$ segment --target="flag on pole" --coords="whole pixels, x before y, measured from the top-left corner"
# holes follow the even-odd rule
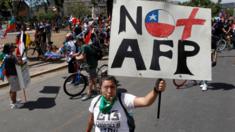
[[[19,37],[16,41],[17,47],[16,52],[16,56],[22,56],[23,58],[23,52],[24,54],[25,47],[23,39],[24,34],[23,31],[21,31],[20,38]]]
[[[3,36],[6,37],[7,33],[10,32],[10,31],[15,29],[16,27],[16,22],[14,17],[11,17],[10,21],[9,21],[6,29]]]
[[[91,36],[93,28],[92,30],[92,28],[90,29],[89,30],[87,34],[84,38],[84,42],[85,44],[89,44],[90,40],[91,40]]]
[[[31,40],[30,36],[27,32],[26,37],[26,42],[25,45],[27,49],[30,45],[31,41]]]

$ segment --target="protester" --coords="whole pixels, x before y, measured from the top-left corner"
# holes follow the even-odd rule
[[[45,25],[45,29],[47,41],[47,43],[50,43],[51,41],[52,32],[51,29],[52,31],[51,23],[48,21],[46,21]]]
[[[155,100],[160,91],[162,92],[165,90],[166,84],[164,80],[160,80],[159,83],[155,83],[153,90],[151,90],[148,94],[143,97],[138,97],[134,95],[127,93],[118,93],[117,90],[117,81],[115,77],[111,76],[103,77],[100,83],[101,91],[101,95],[94,98],[91,102],[89,109],[88,125],[86,131],[87,132],[91,132],[93,125],[95,125],[95,132],[106,131],[112,131],[129,132],[129,127],[127,121],[127,117],[125,113],[125,111],[121,104],[122,103],[123,105],[126,109],[129,114],[131,110],[132,110],[139,107],[145,107],[149,106],[154,103]],[[119,97],[121,99],[120,103]]]
[[[18,101],[17,100],[17,92],[21,90],[20,87],[17,74],[15,65],[17,64],[21,64],[23,62],[19,59],[17,59],[17,58],[13,53],[15,49],[15,46],[12,44],[5,44],[3,49],[3,53],[7,54],[6,55],[4,59],[5,69],[6,72],[5,73],[7,78],[10,85],[10,93],[9,91],[11,102],[12,100],[11,105],[10,103],[12,109],[17,108],[19,108],[23,106],[23,104]]]
[[[86,100],[90,98],[91,98],[92,94],[92,92],[98,91],[97,90],[96,83],[96,79],[97,75],[96,71],[98,64],[98,60],[94,49],[93,49],[91,44],[87,45],[83,45],[81,49],[81,54],[75,59],[80,60],[86,61],[89,67],[88,71],[86,72],[88,72],[89,80],[89,84],[87,93],[82,99],[82,100]]]
[[[64,43],[64,49],[63,47],[64,51],[64,52],[66,55],[66,59],[68,63],[68,71],[69,73],[73,73],[77,70],[74,69],[74,60],[76,59],[71,56],[76,52],[75,41],[73,37],[72,33],[68,33],[66,36],[66,39]]]

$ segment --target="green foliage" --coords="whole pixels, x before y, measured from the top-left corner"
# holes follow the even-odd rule
[[[55,5],[58,7],[63,7],[64,0],[54,0]]]
[[[68,12],[70,14],[77,17],[82,17],[87,16],[91,14],[91,9],[90,11],[89,7],[87,7],[79,3],[75,3],[75,4],[69,6],[68,9],[69,9]]]
[[[43,12],[39,12],[37,15],[37,19],[41,21],[42,20],[52,20],[56,17],[55,16],[54,12],[50,11],[46,12],[48,13]]]
[[[1,0],[0,3],[0,10],[6,10],[11,9],[12,5],[11,1],[9,0]]]
[[[233,16],[233,14],[234,10],[231,8],[226,8],[228,9],[224,9],[226,13],[228,13],[229,16]]]
[[[195,7],[199,7],[210,8],[212,13],[212,17],[218,15],[218,14],[221,9],[221,7],[219,3],[214,3],[209,0],[195,0],[192,2],[193,1],[181,3],[181,5],[183,5]]]
[[[98,5],[98,4],[97,0],[91,0],[91,2],[94,6]]]

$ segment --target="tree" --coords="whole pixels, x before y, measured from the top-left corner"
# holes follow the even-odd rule
[[[55,19],[56,15],[55,13],[54,15],[54,12],[49,10],[48,12],[39,12],[37,15],[37,20],[41,21],[44,20],[50,20],[50,21]]]
[[[91,2],[93,6],[97,6],[99,1],[100,0],[96,1],[98,0],[91,0]]]
[[[0,10],[7,10],[12,8],[12,4],[10,0],[1,0],[0,3]]]
[[[61,14],[63,17],[63,8],[64,0],[54,0],[54,2],[59,14]]]
[[[212,12],[212,16],[214,16],[218,15],[219,11],[220,13],[221,8],[220,4],[221,0],[218,1],[218,3],[211,2],[210,0],[193,0],[193,1],[181,3],[181,5],[183,5],[197,7],[211,8]]]
[[[7,17],[8,15],[8,18],[11,14],[12,8],[12,2],[9,0],[1,0],[0,3],[0,15],[4,15],[2,16]]]
[[[68,13],[74,16],[79,17],[83,17],[87,16],[91,14],[91,12],[89,8],[85,6],[80,3],[75,3],[69,6],[69,8]]]

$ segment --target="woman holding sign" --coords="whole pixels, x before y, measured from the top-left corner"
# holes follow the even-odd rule
[[[112,76],[103,77],[100,83],[101,91],[101,95],[94,98],[91,102],[89,109],[90,114],[89,112],[88,124],[86,132],[91,132],[93,125],[95,125],[95,132],[99,132],[108,131],[117,132],[115,131],[125,132],[134,131],[135,126],[133,118],[129,113],[132,109],[140,107],[145,107],[150,106],[154,102],[157,97],[157,95],[161,92],[165,90],[166,84],[164,80],[158,80],[155,85],[153,89],[148,94],[143,97],[137,97],[134,95],[127,93],[118,93],[117,90],[117,80]]]

